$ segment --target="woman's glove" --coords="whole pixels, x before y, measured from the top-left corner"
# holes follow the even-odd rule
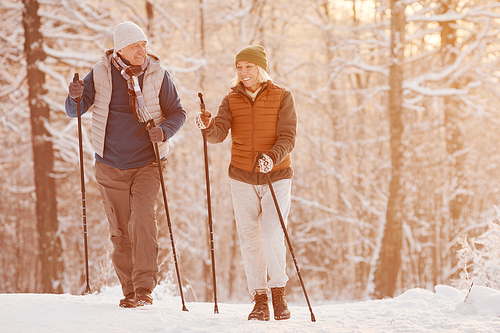
[[[213,117],[212,119],[211,114],[208,110],[203,112],[199,112],[195,114],[195,123],[198,129],[202,130],[207,128],[210,127],[213,121]]]
[[[262,158],[261,158],[258,160],[260,172],[262,173],[266,173],[270,172],[273,168],[274,167],[274,163],[273,161],[268,155],[264,154],[263,154]]]

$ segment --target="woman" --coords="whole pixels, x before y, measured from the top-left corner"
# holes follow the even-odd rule
[[[264,173],[269,173],[282,215],[285,221],[290,210],[290,193],[293,174],[290,155],[295,146],[297,130],[297,116],[294,99],[290,91],[273,83],[267,71],[267,54],[261,45],[251,45],[244,48],[236,55],[235,64],[237,74],[230,92],[225,96],[220,106],[216,117],[212,117],[209,111],[200,112],[194,117],[198,128],[206,131],[207,141],[211,143],[219,143],[225,141],[230,129],[232,138],[231,159],[228,172],[230,180],[233,205],[249,292],[255,301],[255,305],[248,317],[249,320],[269,320],[268,291],[271,290],[274,315],[275,320],[289,319],[290,315],[284,291],[288,278],[286,274],[286,248],[284,242],[284,235],[274,202]],[[256,161],[259,152],[264,155]],[[253,170],[258,163],[258,173]]]

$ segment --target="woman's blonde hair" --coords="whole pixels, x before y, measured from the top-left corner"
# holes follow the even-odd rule
[[[258,80],[257,80],[259,83],[266,82],[271,79],[270,75],[268,74],[266,70],[264,70],[261,66],[257,65],[256,65],[258,69],[259,73]],[[236,75],[233,79],[231,84],[234,86],[237,86],[241,80],[237,74]]]

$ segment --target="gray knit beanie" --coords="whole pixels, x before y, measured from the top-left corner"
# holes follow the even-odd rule
[[[267,71],[267,64],[268,66],[267,55],[263,46],[259,45],[251,45],[242,49],[236,56],[235,65],[240,61],[247,61],[255,64],[261,67]]]
[[[141,41],[147,41],[147,37],[143,31],[139,26],[134,23],[130,21],[125,22],[121,23],[116,26],[114,32],[114,48],[116,52],[120,50],[133,43]]]

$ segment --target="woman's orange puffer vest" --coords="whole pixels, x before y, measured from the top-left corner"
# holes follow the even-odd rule
[[[234,167],[251,172],[254,165],[256,157],[259,151],[265,153],[271,149],[277,140],[276,131],[278,118],[278,114],[285,89],[275,85],[269,80],[267,86],[263,91],[259,93],[252,106],[251,101],[245,96],[237,92],[234,88],[228,95],[229,104],[232,115],[231,135],[232,139],[231,159],[231,163]],[[273,167],[273,171],[288,168],[291,164],[290,154],[283,161]]]

